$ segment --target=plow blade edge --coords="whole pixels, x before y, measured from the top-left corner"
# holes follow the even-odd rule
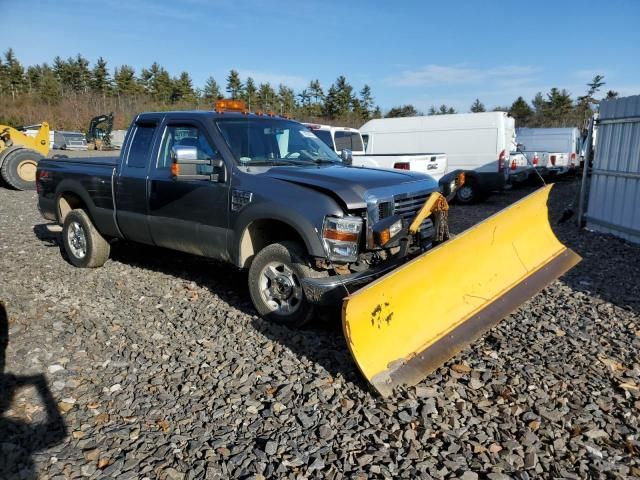
[[[540,189],[454,238],[414,259],[346,298],[343,304],[343,329],[349,348],[361,371],[381,395],[388,395],[397,385],[414,385],[453,356],[550,283],[580,261],[580,257],[559,242],[549,225],[547,203],[551,185]]]

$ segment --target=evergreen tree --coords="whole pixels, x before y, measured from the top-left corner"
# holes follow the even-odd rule
[[[133,68],[127,65],[123,65],[119,68],[116,68],[114,74],[114,79],[116,91],[119,95],[132,96],[142,92],[142,87],[135,77],[135,72]]]
[[[335,85],[332,85],[329,89],[324,101],[323,112],[326,117],[333,119],[337,117],[340,113],[340,109],[338,99],[338,94]]]
[[[337,110],[337,115],[340,116],[344,115],[350,111],[353,104],[354,97],[353,94],[353,87],[349,84],[344,76],[339,76],[334,84],[335,88],[335,93],[334,97]]]
[[[309,94],[313,100],[314,104],[319,104],[323,102],[325,98],[325,95],[320,83],[318,79],[311,81],[308,88]]]
[[[92,76],[90,84],[92,90],[95,92],[104,94],[111,90],[112,85],[109,73],[107,67],[107,62],[101,57],[99,57],[92,71]]]
[[[264,84],[260,84],[257,95],[258,99],[258,106],[260,110],[271,111],[275,111],[276,107],[276,102],[277,100],[275,91],[268,82]]]
[[[207,78],[203,92],[203,96],[206,100],[210,102],[214,102],[219,99],[223,98],[219,86],[214,77],[211,76]]]
[[[242,95],[242,83],[239,74],[236,70],[231,70],[227,78],[227,83],[226,90],[232,99],[240,99]]]
[[[247,104],[247,106],[250,111],[255,110],[258,102],[257,92],[257,88],[254,81],[252,77],[248,77],[245,83],[242,98]]]
[[[307,108],[310,104],[311,100],[312,97],[307,88],[305,88],[296,96],[298,96],[300,100],[300,104],[303,108]]]
[[[564,89],[560,90],[554,86],[547,95],[548,99],[545,106],[544,113],[545,120],[549,121],[552,125],[557,126],[566,124],[570,113],[572,112],[573,104],[569,93]]]
[[[4,55],[4,68],[5,82],[13,99],[15,100],[16,96],[24,90],[26,82],[24,69],[16,57],[12,48],[9,48]]]
[[[53,104],[57,103],[62,99],[63,91],[62,86],[60,82],[52,69],[48,67],[42,69],[42,76],[40,80],[39,93],[40,98],[45,102],[49,104]]]
[[[360,96],[358,104],[360,112],[359,112],[361,117],[366,120],[370,118],[373,112],[374,104],[374,99],[372,95],[371,88],[366,83],[360,92]]]
[[[512,104],[508,111],[515,120],[517,126],[524,126],[528,124],[534,113],[532,109],[528,104],[520,95]]]
[[[174,102],[180,101],[191,102],[195,101],[196,95],[191,78],[187,72],[182,72],[179,77],[173,80],[173,90],[171,100]]]
[[[421,115],[414,106],[410,104],[406,104],[401,106],[395,107],[389,110],[385,116],[386,118],[407,117],[417,116]]]
[[[166,70],[156,62],[154,62],[149,69],[143,69],[141,75],[141,83],[145,92],[157,100],[167,103],[171,101],[174,91],[174,83]]]
[[[296,108],[295,95],[294,91],[290,88],[280,83],[278,91],[279,112],[282,116],[282,114],[293,115],[295,108]]]
[[[486,110],[484,104],[478,99],[477,98],[471,106],[470,111],[472,113],[478,113],[485,112]]]

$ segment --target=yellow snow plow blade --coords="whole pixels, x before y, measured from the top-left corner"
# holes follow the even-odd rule
[[[549,225],[547,203],[551,186],[546,186],[450,240],[403,265],[346,298],[343,304],[343,327],[349,348],[362,373],[382,395],[389,395],[395,386],[416,384],[511,312],[581,260],[579,256],[559,242]]]

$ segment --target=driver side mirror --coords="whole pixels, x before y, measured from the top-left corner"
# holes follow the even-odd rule
[[[349,149],[343,149],[340,154],[340,157],[342,161],[345,165],[352,165],[353,161],[352,151]]]
[[[171,151],[171,175],[173,179],[177,181],[194,180],[208,180],[223,183],[226,181],[226,170],[223,160],[198,159],[198,148],[191,146],[182,146],[178,145],[173,147]],[[211,172],[206,174],[198,173],[198,166],[206,166],[210,168]]]

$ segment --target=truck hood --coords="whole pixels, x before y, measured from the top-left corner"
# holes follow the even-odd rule
[[[367,191],[382,189],[396,193],[406,193],[412,191],[436,191],[439,184],[430,176],[414,172],[398,170],[388,170],[337,165],[332,166],[306,167],[274,167],[265,174],[276,179],[320,190],[337,197],[343,202],[347,210],[362,209],[367,207]]]

